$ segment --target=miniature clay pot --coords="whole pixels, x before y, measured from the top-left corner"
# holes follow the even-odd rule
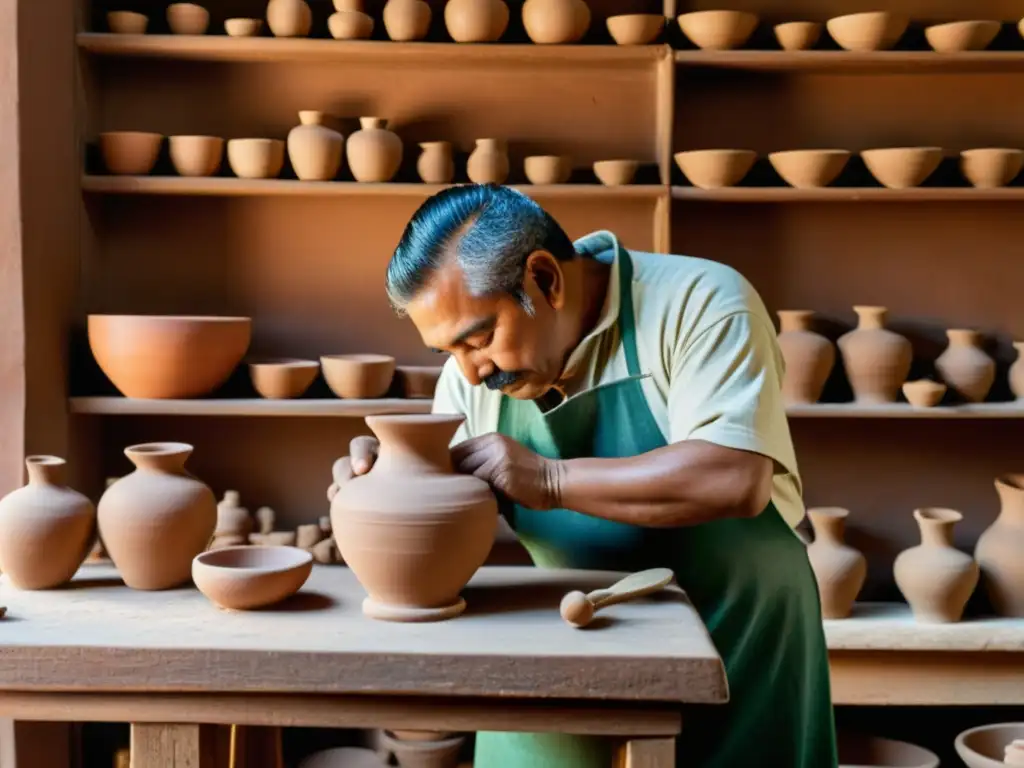
[[[484,138],[476,140],[476,145],[467,162],[467,174],[470,180],[477,184],[485,184],[489,183],[502,184],[507,180],[510,168],[506,142],[502,139]]]
[[[444,9],[444,16],[446,28],[453,41],[462,43],[497,42],[506,31],[509,21],[509,8],[503,0],[448,0]]]
[[[179,175],[187,177],[209,177],[217,173],[221,165],[224,151],[224,139],[219,137],[205,136],[170,136],[169,141],[169,152],[171,161]]]
[[[293,595],[300,590],[312,571],[313,559],[310,553],[296,547],[278,546],[245,546],[223,548],[199,554],[192,560],[191,575],[198,590],[219,607],[232,610],[250,610],[275,604]]]
[[[987,594],[997,614],[1010,617],[1024,618],[1024,475],[1010,474],[996,478],[995,485],[1000,501],[999,515],[993,524],[983,532],[976,545],[975,558],[979,565]]]
[[[301,397],[309,388],[319,373],[320,363],[314,360],[288,359],[274,359],[249,363],[250,378],[254,388],[262,397],[270,399],[289,399]]]
[[[152,171],[159,156],[163,135],[157,133],[134,131],[112,131],[99,133],[99,144],[106,168],[110,173],[118,175],[146,175]]]
[[[531,184],[540,185],[564,184],[568,181],[572,173],[572,162],[570,157],[566,156],[550,155],[546,156],[531,156],[524,159],[524,172]]]
[[[396,41],[414,41],[424,39],[428,34],[432,18],[432,13],[429,4],[423,0],[388,0],[383,11],[383,20],[389,39]]]
[[[248,510],[240,505],[240,493],[235,490],[229,490],[224,493],[223,499],[217,503],[217,515],[214,535],[215,539],[234,536],[243,539],[241,543],[245,543],[254,529],[254,521]]]
[[[924,34],[929,44],[936,52],[974,51],[983,50],[989,46],[1001,29],[1001,22],[992,20],[971,20],[945,23],[925,27]]]
[[[968,402],[981,402],[985,400],[995,380],[996,369],[995,362],[980,348],[981,338],[978,332],[965,329],[951,329],[946,332],[949,343],[946,349],[935,361],[936,370],[946,383]]]
[[[526,0],[522,8],[522,20],[528,36],[535,44],[562,44],[578,42],[585,34],[589,28],[591,20],[591,12],[585,0]]]
[[[360,117],[360,129],[349,137],[347,144],[348,163],[354,178],[360,182],[389,182],[398,171],[402,161],[403,147],[401,139],[393,132],[387,129],[387,119],[375,117]]]
[[[165,399],[201,397],[211,393],[225,382],[245,355],[251,339],[251,319],[247,317],[224,317],[133,315],[89,315],[88,320],[88,335],[90,347],[99,367],[123,395],[134,398]]]
[[[961,732],[954,741],[956,752],[967,768],[1010,768],[1010,766],[1023,766],[1024,762],[1021,758],[1024,753],[1024,721],[1015,723],[1002,723],[979,726]]]
[[[836,735],[840,768],[939,768],[940,764],[939,758],[931,751],[911,743],[841,731]]]
[[[596,161],[593,165],[594,172],[599,181],[606,186],[619,186],[631,184],[639,167],[639,161],[626,159]]]
[[[254,37],[259,35],[262,29],[263,19],[247,18],[233,18],[226,20],[224,24],[227,35],[234,37]]]
[[[455,170],[451,143],[447,141],[420,142],[421,153],[417,160],[417,171],[422,181],[429,184],[446,184],[451,182],[454,177]]]
[[[371,38],[374,26],[374,20],[370,15],[359,11],[340,11],[331,15],[328,20],[328,27],[332,38],[340,40],[357,40]]]
[[[806,404],[818,402],[836,359],[835,347],[827,338],[811,330],[811,323],[814,313],[809,310],[783,310],[778,312],[780,320],[780,331],[778,335],[778,343],[785,362],[785,371],[782,389],[785,404]]]
[[[267,23],[273,35],[279,37],[305,37],[309,35],[312,25],[312,14],[309,5],[302,0],[270,0],[266,12]]]
[[[915,187],[921,184],[938,168],[943,156],[943,150],[939,147],[908,147],[904,148],[888,148],[865,150],[860,153],[865,164],[873,176],[885,187],[897,189]]]
[[[837,343],[855,399],[858,404],[877,404],[895,402],[898,394],[909,373],[913,358],[912,346],[906,338],[884,327],[887,311],[886,307],[868,306],[854,306],[859,319],[857,328],[841,336]]]
[[[849,514],[848,510],[836,507],[808,508],[807,513],[815,534],[814,542],[808,547],[808,554],[819,588],[823,619],[840,619],[849,617],[855,600],[863,586],[867,573],[866,559],[859,551],[847,545],[844,540],[845,524]]]
[[[829,19],[826,24],[829,33],[840,47],[850,51],[872,51],[892,49],[907,30],[910,21],[907,16],[887,11],[876,11],[850,14]]]
[[[660,36],[665,26],[665,16],[658,14],[638,14],[622,14],[608,17],[606,21],[608,32],[618,45],[644,45],[652,43]]]
[[[465,417],[458,414],[366,416],[366,423],[379,439],[379,455],[369,473],[341,483],[331,505],[331,523],[341,556],[369,594],[363,605],[364,613],[378,619],[401,621],[434,621],[458,616],[466,607],[460,592],[489,555],[497,528],[497,504],[488,484],[472,476],[454,472],[448,446]]]
[[[376,354],[343,354],[321,356],[321,365],[324,377],[330,389],[338,398],[371,399],[383,397],[390,387],[395,371],[395,359],[391,356]]]
[[[756,153],[750,150],[734,149],[711,149],[687,151],[675,153],[674,158],[681,171],[694,186],[704,189],[714,189],[733,186],[741,181],[751,169],[757,157]]]
[[[433,738],[404,739],[399,737],[397,732],[385,731],[381,737],[382,747],[393,754],[400,768],[455,768],[458,762],[459,754],[465,741],[465,736],[457,735],[439,739]]]
[[[129,11],[110,11],[106,16],[108,27],[112,33],[121,34],[145,34],[148,24],[148,17],[140,13]]]
[[[902,386],[902,392],[911,406],[918,408],[928,408],[937,406],[942,400],[947,390],[947,385],[925,379],[913,381],[907,381]]]
[[[780,23],[774,27],[774,34],[781,48],[788,51],[805,50],[813,48],[820,38],[823,26],[819,22],[803,21]]]
[[[1013,345],[1017,356],[1008,373],[1009,385],[1012,392],[1018,400],[1024,399],[1024,342],[1014,342]]]
[[[747,12],[731,10],[710,10],[685,13],[677,17],[677,21],[684,35],[699,48],[707,50],[723,50],[739,48],[746,43],[756,28],[759,20],[757,16]]]
[[[100,534],[110,556],[128,587],[141,590],[157,590],[177,587],[190,579],[192,559],[206,549],[211,540],[217,521],[216,500],[210,488],[187,472],[184,465],[194,448],[185,443],[148,443],[125,448],[125,454],[136,467],[135,471],[117,481],[106,490],[98,504],[98,521]]]
[[[278,177],[284,165],[285,153],[285,142],[279,139],[257,138],[246,138],[242,139],[232,139],[227,142],[227,154],[230,167],[237,177],[247,179],[265,179]]]
[[[916,621],[926,623],[946,623],[960,621],[965,606],[979,580],[979,568],[973,557],[953,547],[953,528],[962,518],[962,514],[954,510],[941,508],[922,508],[914,511],[914,517],[918,522],[923,543],[899,553],[894,564],[894,575],[897,586],[910,606]]]
[[[1024,151],[1012,148],[978,148],[962,151],[960,157],[960,168],[963,175],[975,188],[993,188],[1005,186],[1016,178],[1024,165]]]
[[[173,3],[167,7],[166,12],[167,23],[172,33],[182,35],[204,35],[209,26],[210,14],[205,8],[196,4],[184,2],[186,3]]]
[[[396,379],[402,397],[411,399],[426,398],[433,398],[437,382],[443,369],[443,366],[396,366]]]
[[[813,188],[826,187],[836,179],[845,167],[851,154],[848,150],[836,149],[822,149],[820,150],[796,150],[776,152],[769,154],[769,161],[779,175],[791,186],[797,188]]]
[[[311,110],[299,111],[300,125],[291,129],[287,138],[287,149],[290,161],[298,179],[306,181],[329,181],[335,178],[341,166],[344,147],[344,138],[342,134],[325,125],[327,117],[323,112]]]
[[[64,478],[66,461],[56,456],[30,456],[25,459],[28,478],[26,485],[9,493],[0,500],[0,569],[15,587],[26,590],[48,589],[62,585],[70,581],[92,548],[96,530],[96,514],[94,506],[88,498],[65,485]]]

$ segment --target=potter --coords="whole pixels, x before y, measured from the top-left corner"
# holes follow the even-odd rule
[[[783,405],[783,364],[772,321],[756,291],[726,265],[698,258],[630,251],[611,232],[597,231],[573,243],[559,224],[527,196],[502,186],[468,185],[449,188],[430,198],[414,213],[385,273],[387,296],[397,311],[411,319],[426,346],[448,356],[435,390],[434,411],[466,417],[451,445],[454,469],[487,481],[508,502],[504,515],[538,566],[626,570],[669,567],[702,616],[726,665],[731,700],[724,706],[688,713],[681,736],[680,765],[720,768],[747,767],[754,744],[760,765],[824,768],[838,764],[819,594],[805,547],[793,529],[804,515],[799,474]],[[475,763],[490,768],[605,768],[611,764],[611,744],[600,738],[559,734],[479,733]],[[371,467],[378,447],[372,437],[359,437],[351,444],[349,461],[339,462],[329,494]]]

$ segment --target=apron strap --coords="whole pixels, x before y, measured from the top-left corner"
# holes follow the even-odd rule
[[[640,376],[641,374],[636,342],[635,316],[633,307],[632,288],[633,266],[627,250],[617,245],[617,253],[620,307],[618,323],[627,365],[627,372],[630,377]]]

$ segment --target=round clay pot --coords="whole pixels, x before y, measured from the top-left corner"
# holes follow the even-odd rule
[[[451,143],[447,141],[420,142],[421,153],[417,161],[417,171],[422,181],[429,184],[446,184],[451,182],[454,177],[455,170]]]
[[[299,111],[300,125],[291,129],[287,138],[287,149],[290,161],[298,179],[306,181],[329,181],[335,178],[341,166],[344,147],[344,138],[342,134],[324,125],[327,117],[323,112],[311,110]]]
[[[1014,342],[1013,345],[1016,352],[1016,358],[1008,373],[1009,383],[1011,390],[1018,400],[1024,399],[1024,342]]]
[[[432,18],[432,13],[429,4],[423,0],[388,0],[383,11],[383,20],[389,39],[396,41],[414,41],[424,39],[428,34]]]
[[[398,135],[386,128],[388,120],[376,117],[360,117],[361,128],[349,137],[347,145],[348,163],[355,181],[377,183],[390,181],[398,171],[402,161],[403,145]]]
[[[396,366],[396,377],[399,389],[402,397],[412,399],[424,398],[428,399],[434,396],[437,382],[443,369],[443,366]]]
[[[757,16],[747,12],[731,10],[710,10],[685,13],[677,17],[677,21],[684,35],[699,48],[707,50],[723,50],[739,48],[746,43],[756,28],[759,20]]]
[[[823,149],[821,150],[796,150],[776,152],[769,154],[769,160],[776,171],[790,186],[797,188],[813,188],[826,187],[836,179],[845,167],[851,154],[848,150],[836,149]]]
[[[808,554],[819,588],[823,619],[841,619],[849,617],[855,600],[863,586],[868,571],[865,556],[844,542],[845,523],[849,513],[846,509],[835,507],[808,508],[807,513],[815,534],[814,542],[808,547]]]
[[[298,764],[298,768],[388,768],[388,763],[373,750],[355,747],[340,747],[316,752],[306,757]]]
[[[989,46],[1001,29],[1001,22],[992,20],[970,20],[952,22],[929,26],[925,30],[925,36],[929,44],[936,52],[974,51],[983,50]]]
[[[433,621],[457,616],[466,608],[460,592],[489,555],[497,528],[497,504],[488,484],[472,476],[454,473],[448,445],[465,418],[457,414],[367,416],[365,421],[380,441],[378,457],[369,473],[342,483],[331,505],[331,520],[336,544],[344,560],[369,594],[363,605],[364,613],[378,619],[401,621]]]
[[[300,590],[312,571],[313,558],[310,553],[296,547],[243,545],[222,548],[197,555],[192,561],[191,576],[198,590],[219,607],[231,610],[250,610],[275,604],[293,595]]]
[[[962,514],[954,510],[941,508],[924,508],[913,511],[920,528],[923,543],[899,553],[894,564],[894,575],[897,586],[911,608],[916,621],[924,623],[946,623],[960,621],[965,606],[979,580],[979,568],[973,557],[953,547],[953,528],[962,518]]]
[[[210,394],[225,382],[245,355],[251,339],[251,319],[247,317],[224,317],[120,315],[89,315],[88,320],[89,344],[97,364],[118,390],[126,397],[156,399],[194,398]]]
[[[254,37],[259,35],[262,29],[263,19],[249,18],[233,18],[226,20],[224,24],[227,35],[234,37]]]
[[[871,51],[892,49],[904,34],[909,24],[909,18],[904,15],[886,11],[876,11],[850,14],[829,19],[826,24],[829,33],[840,47],[850,51]]]
[[[234,490],[226,490],[223,499],[217,503],[217,516],[214,534],[214,538],[234,536],[247,540],[249,535],[254,529],[254,522],[247,508],[241,507],[239,491]]]
[[[946,384],[924,379],[905,382],[902,386],[902,392],[911,406],[918,408],[928,408],[937,406],[942,400],[947,390]]]
[[[837,343],[855,399],[858,404],[877,404],[895,402],[898,394],[909,373],[913,358],[912,346],[906,338],[884,327],[887,311],[886,307],[868,306],[854,306],[859,319],[857,328],[841,336]]]
[[[0,500],[0,569],[15,587],[26,590],[36,590],[57,587],[70,581],[92,548],[96,527],[96,511],[88,498],[65,485],[65,460],[54,456],[28,456],[25,461],[28,478],[26,485],[9,493]]]
[[[187,177],[209,177],[217,173],[221,165],[224,151],[224,139],[219,137],[205,136],[170,136],[169,141],[169,152],[171,161],[179,175]]]
[[[497,42],[506,31],[509,21],[509,8],[503,0],[448,0],[444,9],[444,16],[446,28],[453,41],[462,43]]]
[[[395,371],[395,359],[391,356],[375,354],[342,354],[321,356],[321,366],[325,380],[334,394],[340,398],[363,399],[373,399],[383,397],[389,390]]]
[[[270,399],[289,399],[301,397],[309,388],[319,373],[320,363],[314,360],[285,359],[250,362],[249,369],[251,381],[255,389],[262,397]]]
[[[964,176],[975,188],[995,188],[1007,185],[1019,174],[1024,164],[1024,151],[1012,148],[978,148],[962,151],[960,157],[960,169]]]
[[[1024,765],[1024,721],[1015,723],[1002,723],[979,726],[961,732],[956,738],[954,743],[957,754],[968,768],[1007,768]]]
[[[248,179],[258,179],[277,178],[283,168],[285,156],[285,142],[279,139],[259,138],[245,138],[241,139],[232,139],[227,142],[227,154],[230,167],[237,177]]]
[[[104,493],[98,505],[99,532],[110,556],[128,587],[143,590],[158,590],[176,587],[190,580],[192,559],[205,549],[210,542],[217,522],[216,500],[210,488],[187,472],[184,465],[194,448],[185,443],[148,443],[125,448],[125,454],[136,467],[135,471],[113,483]]]
[[[305,37],[309,35],[312,25],[312,14],[309,5],[303,0],[270,0],[266,12],[267,23],[273,35],[279,37]]]
[[[167,23],[172,33],[182,35],[204,35],[209,26],[210,14],[206,9],[196,4],[184,2],[185,3],[173,3],[167,7],[166,12]]]
[[[524,165],[525,174],[530,183],[536,185],[544,185],[563,184],[568,181],[572,173],[572,162],[570,157],[551,155],[549,156],[532,156],[525,158]]]
[[[652,43],[660,36],[665,26],[665,16],[658,14],[623,14],[607,17],[606,24],[609,33],[616,43],[620,45],[644,45]]]
[[[148,17],[140,13],[128,11],[110,11],[106,16],[108,27],[112,33],[121,34],[145,34],[148,24]]]
[[[328,20],[328,27],[332,38],[340,40],[357,40],[370,38],[373,32],[374,20],[370,15],[359,11],[340,11],[331,15]]]
[[[811,330],[811,323],[814,313],[809,310],[783,310],[778,312],[780,320],[780,331],[778,335],[778,343],[785,362],[785,371],[782,389],[785,404],[806,404],[818,402],[836,359],[835,347],[827,338]]]
[[[476,145],[467,162],[467,174],[470,180],[477,184],[503,184],[507,179],[510,168],[506,142],[502,139],[484,138],[476,140]]]
[[[985,400],[995,380],[995,363],[980,347],[981,340],[979,332],[965,329],[951,329],[946,332],[949,343],[946,349],[935,362],[936,370],[946,383],[968,402],[981,402]]]
[[[774,28],[774,34],[781,48],[788,51],[805,50],[813,48],[820,38],[823,26],[819,22],[795,21],[778,24]]]
[[[383,747],[394,755],[399,768],[456,768],[459,755],[466,738],[460,735],[439,739],[402,739],[395,732],[385,731],[382,736]]]
[[[714,189],[733,186],[741,181],[751,169],[757,157],[756,153],[750,150],[734,149],[712,149],[687,151],[675,153],[674,158],[681,171],[694,186],[704,189]]]
[[[1010,617],[1024,618],[1024,475],[1010,474],[996,478],[995,485],[1000,501],[1000,512],[994,523],[981,534],[975,549],[975,558],[980,567],[986,591],[997,614]]]
[[[860,154],[869,171],[884,187],[897,189],[915,187],[921,184],[938,168],[943,156],[943,150],[939,147],[907,147],[905,148],[887,148],[864,150]]]
[[[939,758],[931,751],[910,743],[840,731],[837,735],[839,763],[840,768],[939,768],[940,764]]]
[[[591,23],[591,12],[585,0],[526,0],[522,9],[522,20],[528,36],[535,44],[562,44],[578,42],[586,33]]]
[[[595,175],[601,183],[607,186],[619,186],[631,184],[639,167],[639,161],[626,159],[596,161],[593,166]]]
[[[111,131],[99,133],[99,144],[106,168],[111,174],[122,175],[146,175],[152,171],[157,161],[164,136],[158,133],[134,131]]]

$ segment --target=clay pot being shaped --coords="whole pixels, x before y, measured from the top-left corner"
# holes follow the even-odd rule
[[[387,119],[375,117],[360,117],[361,129],[352,134],[348,139],[347,148],[348,161],[353,177],[360,182],[380,183],[390,181],[398,171],[402,161],[403,147],[401,139],[393,132],[387,129]]]
[[[465,418],[456,414],[366,416],[366,423],[379,439],[379,455],[369,473],[341,483],[331,505],[331,525],[340,554],[369,594],[363,605],[363,613],[378,619],[398,621],[431,621],[457,617],[466,607],[460,592],[489,555],[497,528],[497,503],[488,485],[475,476],[454,473],[448,445]]]
[[[531,156],[524,159],[524,172],[531,184],[538,185],[546,185],[563,184],[568,181],[572,173],[572,165],[571,158],[567,156],[549,155],[545,156]]]
[[[677,17],[677,21],[683,33],[697,47],[707,50],[723,50],[739,48],[746,43],[756,28],[759,20],[757,16],[747,12],[731,10],[710,10],[686,13]]]
[[[843,768],[940,768],[940,763],[938,756],[929,750],[911,743],[853,733],[840,730],[837,734],[839,765]]]
[[[187,177],[207,177],[215,175],[221,166],[224,150],[224,139],[219,137],[205,136],[170,136],[169,141],[169,152],[171,161],[179,175]]]
[[[269,399],[291,399],[301,397],[312,384],[319,372],[320,366],[318,361],[295,359],[274,359],[255,361],[249,364],[250,379],[257,392],[263,397]]]
[[[266,15],[268,26],[275,37],[305,37],[309,35],[312,25],[312,14],[309,5],[303,0],[270,0],[267,7]]]
[[[976,51],[986,49],[992,42],[1001,29],[1001,22],[992,20],[971,20],[952,22],[929,26],[924,30],[925,36],[930,46],[937,52]]]
[[[194,448],[185,443],[148,443],[125,448],[125,454],[136,467],[135,471],[113,483],[104,493],[98,505],[99,531],[110,557],[128,587],[141,590],[157,590],[177,587],[190,579],[192,559],[206,549],[214,532],[217,520],[216,500],[210,488],[187,472],[184,465]]]
[[[979,580],[979,568],[973,557],[953,547],[953,528],[963,515],[955,510],[939,508],[923,508],[913,511],[920,528],[922,543],[900,553],[894,562],[894,575],[897,586],[910,607],[916,621],[924,623],[946,623],[960,621],[965,606]]]
[[[624,14],[607,17],[606,25],[610,35],[618,45],[644,45],[652,43],[659,37],[665,26],[665,16],[658,14]]]
[[[902,386],[902,391],[908,402],[915,408],[926,408],[938,406],[947,391],[946,385],[926,379],[905,382]]]
[[[1016,178],[1024,166],[1024,150],[1009,148],[978,148],[962,151],[960,157],[960,168],[963,175],[975,188],[993,188],[1005,186]]]
[[[285,153],[285,142],[278,139],[256,138],[247,138],[243,139],[232,139],[227,142],[227,154],[230,167],[237,177],[247,179],[265,179],[278,177],[284,165]]]
[[[209,547],[210,549],[247,544],[249,535],[254,531],[254,522],[247,508],[241,507],[239,491],[229,490],[224,493],[223,499],[217,503],[217,516],[213,539]]]
[[[0,569],[15,587],[26,590],[50,589],[69,582],[91,550],[96,530],[96,511],[88,498],[63,484],[66,461],[54,456],[28,456],[25,461],[28,477],[26,485],[9,493],[0,500]]]
[[[427,739],[403,739],[394,731],[384,731],[381,740],[383,748],[393,754],[400,768],[455,768],[460,753],[466,737],[459,735]]]
[[[774,34],[781,48],[788,51],[812,49],[821,37],[822,26],[819,22],[801,21],[780,23],[774,27]]]
[[[884,327],[887,311],[886,307],[870,306],[854,306],[859,319],[857,328],[841,336],[837,343],[855,400],[859,404],[878,404],[895,402],[898,394],[909,373],[913,358],[912,346],[906,338]]]
[[[619,186],[631,184],[639,168],[639,161],[626,159],[596,161],[593,165],[594,174],[604,186]]]
[[[353,10],[337,11],[328,18],[328,27],[332,38],[340,40],[358,40],[371,38],[375,22],[371,16],[361,11]]]
[[[1012,392],[1018,400],[1024,400],[1024,342],[1014,342],[1013,345],[1017,355],[1014,362],[1011,366],[1008,373],[1009,385]]]
[[[1003,475],[994,482],[1000,501],[1000,512],[995,522],[983,532],[976,545],[975,558],[981,570],[986,591],[997,614],[1010,617],[1024,618],[1024,475]]]
[[[222,548],[197,555],[192,561],[191,576],[198,590],[219,607],[231,610],[250,610],[275,604],[297,593],[307,580],[312,570],[313,558],[310,553],[296,547],[280,546],[254,546],[246,545]]]
[[[935,361],[936,370],[945,382],[968,402],[983,402],[988,394],[995,380],[996,369],[995,362],[980,347],[981,340],[979,332],[965,329],[951,329],[946,331],[949,344],[946,349]]]
[[[850,14],[830,19],[825,23],[830,34],[839,46],[850,51],[871,51],[892,49],[903,35],[910,23],[907,16],[886,11],[875,11]]]
[[[172,33],[182,35],[202,35],[207,31],[210,19],[210,13],[204,8],[195,3],[173,3],[166,8],[166,16],[168,25]]]
[[[117,175],[146,175],[152,171],[158,158],[163,139],[163,135],[157,133],[133,131],[113,131],[99,133],[99,144],[104,163],[109,173]]]
[[[395,377],[402,397],[411,399],[426,398],[433,398],[437,383],[443,368],[440,366],[397,366]]]
[[[484,138],[476,140],[476,145],[467,162],[467,177],[476,184],[503,184],[507,180],[510,168],[506,142],[502,139]]]
[[[814,312],[807,310],[783,310],[779,313],[780,325],[778,341],[785,363],[785,371],[782,389],[785,404],[806,404],[817,403],[836,360],[835,346],[827,338],[811,330],[811,322]]]
[[[535,44],[562,44],[579,42],[590,27],[591,13],[585,0],[526,0],[522,9],[522,20],[528,36]]]
[[[258,36],[262,29],[263,19],[247,18],[233,18],[225,20],[224,25],[227,35],[233,37],[253,37]]]
[[[369,354],[342,354],[321,356],[321,366],[325,380],[332,392],[340,398],[363,399],[371,399],[383,397],[390,388],[395,372],[395,359],[389,355]]]
[[[756,159],[756,153],[750,150],[730,149],[711,149],[687,151],[675,153],[674,158],[680,170],[694,186],[704,189],[714,189],[733,186],[741,181],[751,169]]]
[[[957,754],[968,768],[1006,768],[1024,765],[1021,756],[1024,752],[1024,722],[1011,723],[1007,722],[980,726],[964,731],[957,736],[954,743]]]
[[[110,11],[106,16],[108,27],[112,33],[119,34],[145,34],[148,24],[148,17],[140,13],[129,11]]]
[[[497,42],[506,31],[509,21],[509,8],[503,0],[448,0],[444,9],[444,17],[447,30],[453,41],[463,43]]]
[[[845,508],[808,508],[807,513],[815,533],[814,541],[808,548],[808,554],[819,588],[823,619],[841,619],[849,617],[855,600],[863,586],[867,573],[866,558],[858,551],[844,543],[845,523],[849,513]]]
[[[841,149],[825,149],[821,150],[797,150],[776,152],[769,154],[769,161],[779,175],[791,186],[797,188],[815,188],[827,186],[837,178],[847,164],[851,153]]]
[[[907,147],[905,148],[888,148],[864,150],[860,154],[869,171],[884,187],[896,189],[915,187],[924,182],[938,167],[942,161],[943,151],[940,147]]]
[[[299,111],[300,125],[291,129],[287,138],[287,149],[290,161],[298,179],[306,181],[326,181],[333,180],[340,169],[343,157],[344,141],[343,134],[324,125],[327,117],[323,112],[311,110]]]
[[[414,41],[424,39],[428,34],[432,18],[431,7],[423,0],[388,0],[383,11],[383,20],[389,39],[396,41]]]
[[[422,181],[429,184],[446,184],[451,182],[454,177],[455,170],[451,143],[447,141],[420,142],[421,153],[417,160],[417,171]]]

